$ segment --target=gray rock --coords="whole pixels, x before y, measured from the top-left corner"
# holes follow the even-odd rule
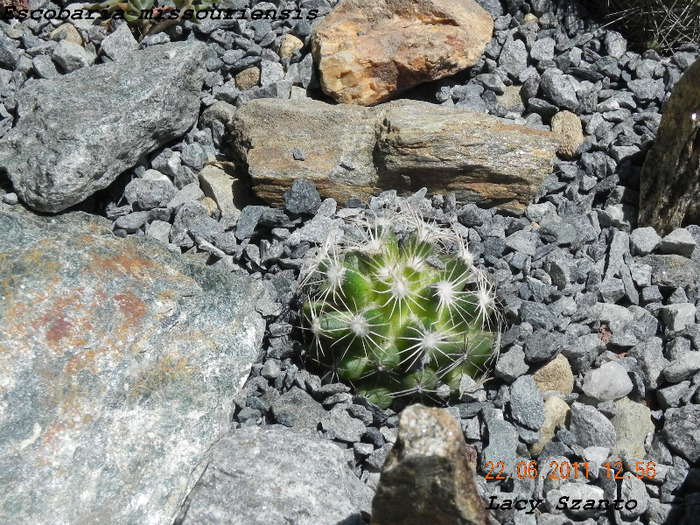
[[[677,228],[661,239],[658,247],[660,252],[665,253],[681,255],[690,258],[696,246],[696,241],[688,231],[684,228]]]
[[[656,334],[658,326],[656,318],[645,309],[632,304],[627,310],[632,315],[631,319],[622,318],[618,319],[613,319],[609,321],[609,328],[612,333],[610,343],[617,346],[624,347],[631,347],[648,340]]]
[[[625,287],[623,281],[617,278],[610,278],[603,280],[599,286],[599,292],[604,302],[609,303],[615,303],[623,297],[625,296]]]
[[[488,440],[488,444],[483,450],[480,464],[483,472],[486,473],[490,467],[485,466],[490,462],[494,467],[501,461],[504,466],[504,472],[515,472],[517,460],[516,450],[518,442],[518,435],[517,431],[513,425],[501,419],[495,417],[487,422]]]
[[[129,203],[137,210],[150,210],[157,207],[161,207],[165,206],[175,197],[177,190],[169,178],[151,169],[152,175],[147,172],[145,177],[133,180],[125,187],[124,196]]]
[[[670,447],[690,462],[697,462],[700,458],[700,426],[697,424],[700,419],[700,405],[690,404],[680,408],[667,411],[663,431],[666,441]]]
[[[531,256],[537,252],[537,244],[538,236],[537,232],[526,230],[520,230],[506,237],[505,241],[508,248]]]
[[[278,62],[273,62],[269,60],[262,60],[260,64],[260,86],[267,86],[283,80],[284,76],[284,67]]]
[[[121,229],[129,233],[133,233],[140,229],[147,221],[149,214],[145,211],[139,211],[118,217],[114,224],[115,228]]]
[[[545,242],[557,244],[559,246],[572,245],[578,240],[579,234],[575,226],[565,221],[560,220],[558,219],[547,220],[543,221],[540,228],[539,233],[542,238]]]
[[[684,380],[689,379],[695,375],[700,369],[700,351],[690,351],[670,362],[663,370],[663,375],[669,383],[677,383]]]
[[[623,366],[616,362],[610,361],[593,370],[589,371],[584,378],[582,389],[585,394],[599,401],[605,401],[616,400],[624,397],[632,391],[633,385],[627,374],[627,370]]]
[[[199,96],[205,71],[201,64],[204,53],[204,45],[184,42],[163,46],[156,46],[131,54],[128,60],[83,69],[62,77],[31,83],[17,95],[19,122],[0,141],[0,166],[6,170],[18,195],[28,205],[40,211],[53,212],[61,211],[83,200],[95,192],[108,186],[120,173],[130,168],[144,155],[185,133],[196,121],[199,110]]]
[[[698,279],[699,275],[697,264],[690,259],[677,255],[648,255],[637,260],[640,263],[652,266],[652,284],[664,287],[671,287],[676,288],[695,284]]]
[[[291,213],[298,214],[315,214],[321,205],[321,199],[314,182],[304,179],[297,179],[292,182],[290,189],[284,193],[285,209]]]
[[[555,42],[553,38],[548,37],[538,39],[533,45],[530,51],[530,57],[534,60],[540,61],[545,60],[551,60],[554,58]]]
[[[576,437],[579,444],[585,448],[591,446],[602,446],[610,448],[611,450],[615,447],[616,439],[616,432],[610,420],[592,406],[581,404],[583,403],[574,402],[571,407],[571,415],[570,430]]]
[[[557,493],[555,500],[559,501],[559,498],[567,498],[566,502],[573,502],[573,500],[578,500],[584,502],[587,500],[592,500],[597,501],[605,499],[605,494],[602,488],[582,482],[580,483],[566,482],[557,490],[551,492]],[[579,518],[589,518],[603,514],[605,511],[596,505],[592,509],[580,504],[577,507],[570,503],[567,509],[570,514]]]
[[[532,376],[528,375],[517,378],[510,387],[510,408],[512,418],[518,423],[532,430],[539,430],[545,419],[544,404],[542,395],[536,385]]]
[[[558,107],[574,111],[578,105],[577,90],[577,82],[572,76],[564,74],[556,68],[552,68],[545,71],[542,75],[540,85],[545,95]]]
[[[632,80],[627,83],[628,86],[638,101],[645,102],[651,101],[665,92],[663,81],[662,79],[654,79],[644,79]]]
[[[372,523],[378,525],[413,525],[428,523],[437,525],[464,524],[485,524],[488,514],[475,482],[476,452],[466,444],[459,424],[446,410],[425,407],[421,405],[411,405],[401,412],[398,436],[394,447],[386,460],[372,505]]]
[[[196,202],[206,196],[197,182],[193,182],[180,189],[171,200],[167,203],[167,207],[174,209],[176,209],[186,203],[192,202]]]
[[[680,304],[672,304],[662,307],[659,311],[660,317],[668,329],[672,331],[679,331],[695,323],[696,315],[696,305],[689,303],[684,303]]]
[[[295,386],[283,394],[271,405],[272,414],[276,421],[286,426],[298,429],[304,429],[312,431],[316,431],[321,420],[326,417],[326,412],[322,406],[303,390]]]
[[[364,516],[369,514],[373,492],[356,477],[347,465],[345,454],[338,446],[316,437],[287,430],[253,427],[238,429],[217,443],[197,483],[188,498],[178,522],[181,525],[243,523],[253,525],[291,523],[310,525],[336,525],[341,522],[350,525],[362,525]]]
[[[496,376],[501,378],[510,383],[527,372],[529,367],[525,362],[525,355],[523,351],[520,347],[515,347],[502,354],[497,361],[494,372]]]
[[[62,68],[65,73],[70,73],[79,69],[85,68],[91,65],[95,59],[95,55],[88,52],[80,45],[65,40],[61,40],[56,47],[53,53],[53,60]],[[70,94],[74,95],[81,92],[77,91]]]
[[[624,55],[627,50],[627,41],[621,34],[616,31],[607,31],[605,35],[604,42],[605,50],[609,56],[616,59],[620,59]]]
[[[105,37],[100,44],[101,51],[108,57],[114,61],[118,61],[128,59],[128,54],[138,49],[138,44],[131,31],[128,24],[125,23],[120,25],[117,29]]]
[[[365,433],[366,428],[363,422],[351,416],[345,408],[341,406],[335,406],[325,418],[321,422],[321,428],[327,433],[327,437],[337,440],[352,443],[360,441],[361,436]]]
[[[233,406],[221,401],[233,398],[259,355],[265,323],[255,311],[262,287],[247,276],[219,272],[175,254],[158,241],[144,236],[124,240],[112,236],[108,220],[76,212],[49,219],[33,216],[19,207],[0,206],[0,243],[8,256],[0,256],[0,293],[3,297],[0,351],[3,362],[3,411],[0,418],[0,469],[6,505],[0,507],[0,523],[54,523],[59,519],[71,523],[172,523],[189,489],[201,472],[199,465],[208,450],[229,428]]]
[[[633,280],[639,287],[644,288],[651,286],[651,276],[652,270],[651,266],[643,264],[633,262],[629,265],[630,275]]]
[[[551,333],[544,329],[537,329],[534,333],[527,337],[524,346],[525,358],[528,363],[537,363],[551,360],[562,351],[563,341],[563,336],[557,332]]]
[[[512,79],[517,79],[522,71],[527,67],[527,63],[528,53],[524,42],[518,39],[508,38],[502,48],[499,58],[499,66],[503,68]]]
[[[32,59],[33,68],[39,77],[45,79],[53,78],[59,76],[59,74],[52,59],[46,55],[38,55]]]
[[[682,403],[683,398],[689,394],[690,381],[682,381],[678,383],[664,388],[659,389],[656,393],[659,405],[664,409],[679,407]]]
[[[644,377],[645,386],[649,389],[657,389],[664,380],[662,372],[669,362],[664,358],[663,351],[663,344],[661,339],[657,337],[653,337],[647,341],[642,342],[630,349],[627,353],[628,357],[636,358]]]
[[[146,230],[146,234],[162,242],[167,244],[169,242],[171,227],[171,223],[159,220],[155,220],[149,224]]]
[[[22,54],[17,47],[17,42],[10,38],[4,35],[0,39],[0,66],[10,70],[14,69]]]

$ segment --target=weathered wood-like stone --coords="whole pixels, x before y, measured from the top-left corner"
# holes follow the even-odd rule
[[[332,105],[317,101],[261,99],[252,101],[237,111],[233,125],[234,150],[253,181],[255,193],[272,205],[282,206],[284,193],[295,179],[302,178],[314,181],[322,197],[331,197],[343,203],[352,196],[365,200],[389,188],[405,195],[424,187],[435,193],[456,192],[459,202],[473,202],[485,206],[493,206],[520,215],[531,201],[543,180],[551,173],[559,141],[557,134],[511,124],[507,121],[484,114],[421,102],[399,100],[369,108],[347,105]]]
[[[319,69],[321,85],[325,92],[339,102],[363,105],[374,105],[420,83],[450,76],[471,66],[480,58],[487,43],[491,40],[493,21],[490,15],[473,0],[420,0],[408,2],[404,0],[344,0],[316,27],[312,37],[312,52]]]
[[[430,192],[440,193],[455,192],[459,201],[473,202],[485,207],[496,207],[512,213],[522,213],[545,178],[551,173],[559,144],[559,136],[552,133],[516,125],[489,115],[422,103],[387,108],[377,142],[378,170],[383,181],[403,179],[412,191],[426,186]]]
[[[401,413],[397,440],[384,465],[375,497],[372,503],[372,525],[423,525],[428,523],[436,525],[486,525],[487,515],[484,503],[478,493],[474,475],[476,452],[468,449],[460,426],[446,410],[426,407],[421,405],[411,405]]]
[[[700,224],[700,60],[696,60],[685,72],[674,88],[664,109],[655,144],[646,157],[640,176],[639,213],[638,222],[639,226],[653,226],[660,235],[666,235],[675,229],[690,224]]]
[[[0,203],[0,469],[0,523],[142,524],[171,525],[188,493],[201,474],[203,458],[214,443],[229,430],[233,407],[231,402],[259,355],[265,322],[255,309],[264,296],[260,284],[246,276],[219,272],[170,251],[165,244],[146,237],[115,238],[106,219],[73,212],[49,221]]]

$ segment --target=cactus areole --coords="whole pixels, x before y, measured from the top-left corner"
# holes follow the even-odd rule
[[[303,283],[308,298],[303,307],[303,316],[312,340],[310,357],[326,370],[332,379],[340,379],[354,386],[358,394],[363,395],[382,408],[389,407],[397,397],[444,398],[459,391],[463,376],[478,377],[493,353],[495,334],[488,328],[492,325],[494,298],[484,273],[473,265],[464,240],[450,228],[428,223],[414,214],[405,214],[381,227],[374,220],[355,224],[360,240],[345,246],[336,244],[325,248]],[[397,223],[405,230],[396,234]]]

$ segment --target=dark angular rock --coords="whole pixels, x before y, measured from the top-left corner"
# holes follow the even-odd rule
[[[695,283],[700,275],[697,264],[690,259],[677,255],[648,255],[637,260],[637,262],[651,266],[652,270],[652,284],[664,287],[684,287]]]
[[[689,461],[696,462],[700,459],[700,426],[697,425],[700,420],[700,405],[690,404],[676,410],[670,411],[667,414],[663,432],[669,446]]]
[[[517,378],[510,387],[510,403],[511,417],[519,424],[529,429],[537,431],[543,425],[545,418],[544,403],[540,392],[536,385],[532,376],[528,375]]]
[[[290,189],[284,193],[285,209],[291,213],[298,214],[314,214],[319,208],[321,204],[321,198],[313,182],[305,179],[297,179],[292,182]]]
[[[524,349],[527,363],[537,363],[551,360],[562,351],[563,341],[564,337],[557,332],[551,333],[544,329],[538,329],[526,339]]]

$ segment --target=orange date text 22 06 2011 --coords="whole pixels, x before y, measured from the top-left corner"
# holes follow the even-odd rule
[[[539,476],[543,478],[548,477],[552,479],[576,479],[580,478],[589,479],[589,462],[583,462],[551,461],[547,470],[542,472],[535,461],[524,461],[518,462],[513,473],[505,473],[505,462],[489,462],[484,465],[486,472],[485,478],[489,480],[503,480],[515,477],[522,479],[528,478],[534,479]],[[654,462],[643,462],[639,461],[632,464],[627,464],[627,470],[633,473],[638,478],[653,479],[656,475]],[[615,462],[608,462],[601,464],[604,469],[603,475],[608,478],[623,479],[624,469],[623,463],[619,461]]]

